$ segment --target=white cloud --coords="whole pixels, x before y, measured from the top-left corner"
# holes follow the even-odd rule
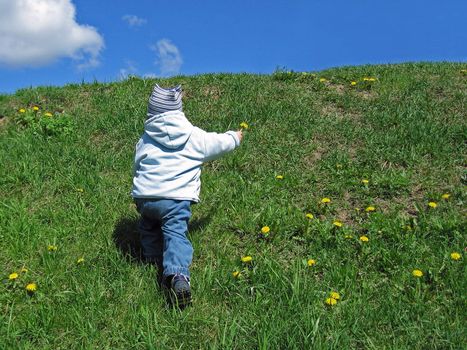
[[[99,63],[99,55],[104,46],[104,40],[94,27],[77,24],[75,16],[75,7],[71,0],[0,0],[0,64],[16,67],[41,66],[49,64],[62,57],[68,57],[77,61],[78,68],[96,67]]]
[[[147,20],[142,18],[140,18],[135,15],[125,15],[121,18],[126,22],[127,22],[130,27],[138,27],[143,25],[147,23]]]
[[[157,57],[155,63],[160,69],[161,75],[164,76],[175,75],[179,74],[181,66],[183,62],[181,55],[178,48],[168,39],[162,39],[157,42],[156,45],[151,46],[151,49],[156,52]]]

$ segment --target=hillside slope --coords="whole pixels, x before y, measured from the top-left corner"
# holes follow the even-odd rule
[[[140,263],[136,230],[137,216],[130,194],[134,147],[142,131],[148,96],[156,80],[133,78],[117,83],[72,85],[19,90],[15,95],[0,96],[0,254],[4,282],[0,287],[0,348],[99,348],[126,349],[219,348],[223,349],[346,348],[460,348],[466,341],[465,294],[467,277],[465,260],[466,138],[467,75],[465,64],[417,64],[347,67],[314,73],[277,72],[272,75],[214,74],[157,80],[160,85],[182,84],[185,92],[184,111],[192,123],[206,130],[221,132],[249,123],[241,147],[228,156],[203,166],[201,203],[193,207],[190,235],[195,251],[192,273],[194,306],[182,313],[168,309],[163,295],[157,287],[154,268]],[[34,282],[38,289],[28,294],[24,288]],[[252,256],[252,263],[241,263],[242,256]],[[267,235],[260,233],[263,226],[271,227]],[[328,299],[337,291],[340,298]]]

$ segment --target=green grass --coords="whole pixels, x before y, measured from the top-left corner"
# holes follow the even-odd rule
[[[206,130],[221,132],[236,128],[245,120],[250,126],[239,149],[223,158],[203,166],[201,203],[192,207],[190,235],[195,251],[192,269],[194,306],[182,312],[168,308],[162,292],[157,288],[154,268],[138,262],[137,213],[130,197],[134,148],[144,125],[147,98],[155,81],[132,78],[119,83],[74,85],[19,90],[15,95],[0,96],[0,210],[0,260],[3,282],[0,286],[0,349],[308,349],[312,348],[341,349],[461,349],[466,342],[466,182],[466,136],[467,77],[464,64],[419,64],[349,67],[319,71],[316,75],[277,71],[274,75],[214,74],[158,80],[165,85],[181,83],[185,89],[184,109],[192,123]],[[340,299],[333,308],[324,304],[331,291],[339,291]],[[54,124],[44,120],[46,110],[62,120]],[[39,288],[30,296],[23,287],[33,281]],[[252,255],[252,264],[241,264],[241,256]],[[259,233],[266,224],[272,229],[266,238]],[[423,278],[412,277],[413,269],[423,270]],[[20,273],[16,281],[7,280],[11,272]],[[451,260],[450,253],[460,252],[461,260]],[[324,196],[332,200],[327,206],[319,203]],[[37,115],[30,111],[33,104],[41,107]],[[231,274],[238,269],[243,274],[236,280]],[[332,224],[336,219],[345,224],[339,229]],[[316,266],[306,266],[309,258],[316,259]],[[363,82],[363,77],[376,77],[375,82]],[[376,207],[376,212],[364,212],[369,205]],[[365,243],[358,239],[364,234],[370,239]],[[48,245],[57,245],[57,251],[48,251]],[[431,200],[438,204],[435,209],[427,206]],[[311,213],[316,217],[309,221],[304,214]],[[25,114],[32,116],[32,121],[25,122]]]

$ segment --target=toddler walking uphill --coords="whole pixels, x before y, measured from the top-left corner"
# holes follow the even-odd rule
[[[132,195],[135,201],[138,211],[141,215],[139,229],[144,259],[163,267],[162,285],[166,287],[176,303],[182,308],[191,303],[190,274],[189,267],[192,261],[193,249],[187,235],[192,203],[199,202],[201,165],[205,162],[215,159],[233,150],[241,144],[242,131],[228,131],[222,134],[204,131],[190,123],[183,112],[182,97],[182,89],[180,85],[167,89],[163,88],[156,84],[149,99],[147,117],[142,135],[136,146]]]

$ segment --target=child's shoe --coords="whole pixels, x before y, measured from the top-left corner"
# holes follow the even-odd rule
[[[168,278],[166,282],[166,286],[169,290],[169,297],[172,304],[179,307],[180,309],[184,309],[186,306],[190,305],[192,301],[191,296],[191,290],[189,278],[186,276],[181,274],[177,274],[172,276],[172,278]]]

